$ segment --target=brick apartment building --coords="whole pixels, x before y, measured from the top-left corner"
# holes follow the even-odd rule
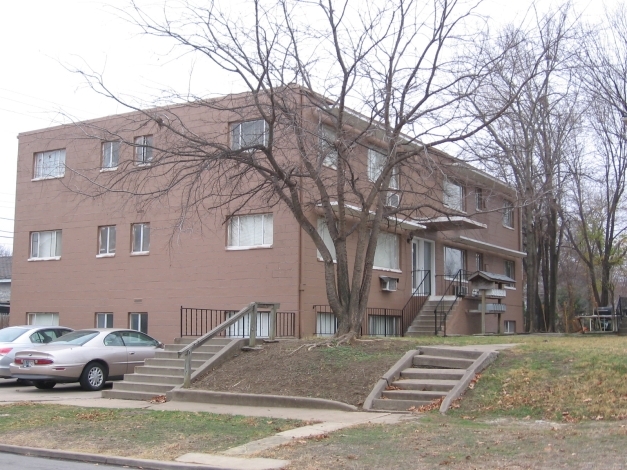
[[[313,241],[300,227],[289,210],[281,202],[264,208],[259,204],[232,213],[230,206],[203,213],[199,220],[174,230],[181,216],[177,196],[146,201],[121,193],[105,193],[95,198],[92,189],[107,185],[124,172],[139,170],[157,160],[159,149],[174,139],[158,123],[143,120],[144,114],[137,112],[75,124],[22,133],[19,142],[10,324],[53,323],[76,328],[107,326],[138,328],[166,342],[181,334],[181,307],[238,310],[251,301],[281,302],[280,311],[293,313],[293,336],[333,333],[334,327],[326,296],[323,263]],[[447,334],[467,334],[481,332],[478,294],[466,281],[467,274],[480,270],[506,276],[503,299],[490,301],[501,305],[502,316],[487,315],[486,332],[497,332],[497,318],[501,318],[500,332],[522,332],[522,258],[519,213],[511,187],[439,151],[429,150],[431,158],[448,162],[444,176],[433,175],[430,206],[440,204],[443,213],[389,219],[379,236],[365,331],[373,335],[392,330],[401,335],[410,325],[399,325],[401,312],[413,295],[428,294],[436,300],[447,294],[455,299],[446,322]],[[268,128],[258,116],[241,114],[218,106],[204,107],[189,103],[167,109],[195,133],[214,134],[222,146],[236,148],[247,139],[265,138]],[[355,150],[366,181],[381,156],[374,136]],[[329,235],[314,208],[306,214],[326,240]],[[404,198],[404,174],[394,175],[395,194]],[[148,188],[159,176],[153,173],[143,181]],[[464,273],[455,287],[450,282],[459,271]],[[324,120],[312,116],[315,126],[324,126]],[[332,171],[334,163],[325,158],[324,165]]]

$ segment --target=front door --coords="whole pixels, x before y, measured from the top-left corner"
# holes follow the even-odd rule
[[[413,238],[412,245],[412,269],[413,273],[412,280],[412,290],[415,295],[428,295],[432,294],[431,289],[434,276],[434,243],[428,240],[417,238]]]

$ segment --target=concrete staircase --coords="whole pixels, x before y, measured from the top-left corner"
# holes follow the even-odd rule
[[[423,306],[420,312],[416,317],[406,332],[405,336],[433,336],[435,333],[435,309],[438,305],[441,299],[443,299],[439,307],[442,311],[447,312],[456,301],[458,299],[454,296],[430,296]]]
[[[158,351],[154,358],[147,359],[143,366],[136,366],[134,373],[126,374],[123,381],[114,382],[113,389],[102,391],[102,397],[135,400],[149,400],[157,396],[165,394],[183,383],[184,369],[184,358],[177,358],[177,352],[196,338],[177,338],[174,344],[166,344],[163,351]],[[192,378],[194,373],[205,369],[217,355],[227,347],[231,346],[234,340],[230,338],[213,338],[192,353]]]
[[[375,388],[364,405],[364,408],[375,410],[404,411],[430,404],[435,400],[446,397],[463,379],[467,379],[467,370],[472,369],[476,362],[482,355],[482,351],[459,348],[424,347],[415,351],[411,351],[388,372],[383,378],[383,383],[378,384],[379,390]]]

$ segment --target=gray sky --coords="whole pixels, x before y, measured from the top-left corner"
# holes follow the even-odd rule
[[[124,108],[100,96],[85,86],[83,79],[66,69],[86,65],[104,74],[106,82],[116,91],[149,102],[157,90],[166,87],[182,90],[187,89],[192,64],[186,59],[173,61],[167,55],[167,43],[162,40],[139,35],[137,29],[121,19],[122,13],[116,9],[125,9],[129,0],[22,0],[14,2],[3,2],[0,8],[0,38],[3,71],[0,75],[0,245],[12,246],[18,133],[52,126],[67,122],[65,114],[81,120],[123,112]],[[515,21],[523,16],[531,0],[485,0],[481,10],[500,21]],[[603,5],[600,1],[578,0],[576,4],[589,20],[599,21],[603,12]],[[237,84],[224,79],[216,81],[216,74],[210,71],[212,92],[220,95],[236,90]],[[202,71],[196,63],[193,76],[202,77]],[[542,8],[560,1],[541,1]],[[620,0],[606,0],[604,4],[613,5]]]

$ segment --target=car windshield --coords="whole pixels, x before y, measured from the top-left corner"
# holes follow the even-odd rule
[[[68,333],[60,337],[55,339],[47,344],[69,344],[82,346],[83,345],[98,335],[98,331],[86,330],[76,331]]]
[[[14,327],[9,327],[0,330],[0,342],[12,342],[28,330],[24,328]]]

